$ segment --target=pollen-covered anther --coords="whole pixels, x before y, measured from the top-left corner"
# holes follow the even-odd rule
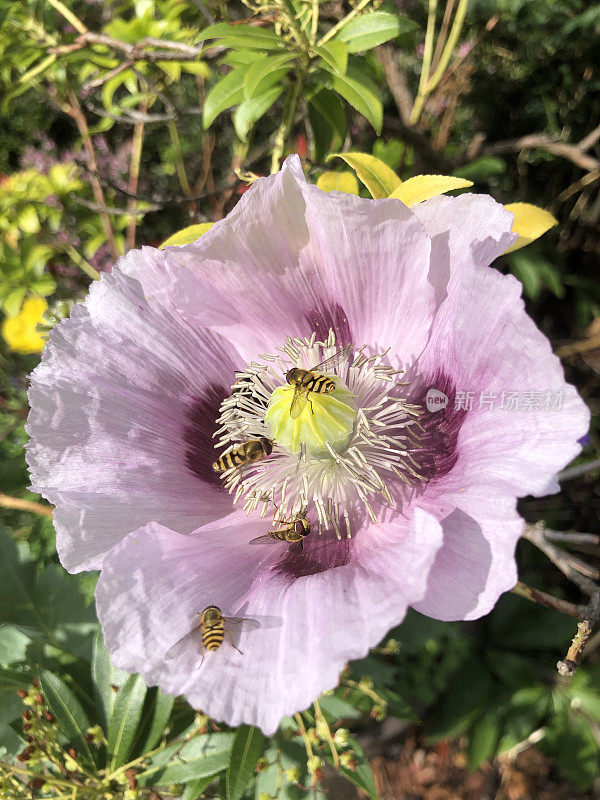
[[[258,511],[261,516],[272,515],[275,507],[280,518],[291,518],[305,508],[319,533],[331,529],[338,538],[351,537],[351,519],[368,516],[374,523],[378,520],[371,501],[391,506],[401,505],[412,488],[424,480],[419,471],[418,460],[421,407],[405,401],[406,385],[397,379],[402,373],[384,362],[387,352],[365,356],[365,346],[355,350],[338,348],[331,330],[326,341],[316,341],[315,333],[310,339],[288,339],[276,355],[267,354],[260,357],[264,363],[251,363],[239,374],[230,396],[222,403],[218,426],[216,447],[227,452],[250,440],[266,437],[273,442],[272,454],[253,462],[223,472],[224,484],[248,513]],[[294,369],[325,376],[327,380],[314,384],[316,389],[325,386],[329,391],[303,391],[302,409],[294,408],[295,386],[286,380]]]

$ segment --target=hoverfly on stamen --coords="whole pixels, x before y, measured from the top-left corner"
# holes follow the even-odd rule
[[[311,532],[311,524],[309,519],[306,515],[306,507],[295,516],[288,519],[274,519],[273,523],[284,527],[269,531],[267,534],[252,539],[249,544],[260,544],[268,542],[272,540],[292,544],[299,544],[302,546],[303,539]]]
[[[286,375],[286,380],[294,389],[294,393],[290,408],[290,415],[293,420],[298,418],[310,400],[310,392],[329,394],[337,387],[334,379],[321,373],[338,365],[349,358],[354,345],[350,344],[339,350],[319,364],[316,365],[309,370],[297,367],[290,369]]]
[[[253,439],[242,443],[223,455],[212,464],[213,471],[217,473],[222,473],[234,468],[246,465],[258,460],[271,454],[273,447],[272,441],[265,437],[261,437],[258,439]]]

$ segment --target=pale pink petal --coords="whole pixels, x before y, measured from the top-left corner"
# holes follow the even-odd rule
[[[31,378],[28,459],[33,487],[56,506],[55,517],[58,549],[64,565],[73,571],[100,567],[103,555],[127,533],[153,519],[186,533],[230,510],[231,500],[209,469],[213,450],[211,435],[221,400],[229,394],[240,358],[227,341],[201,328],[193,328],[187,321],[159,304],[149,304],[138,281],[115,270],[93,285],[88,299],[53,331],[40,363]]]
[[[472,620],[488,613],[503,593],[511,589],[518,580],[514,552],[525,523],[517,513],[515,500],[486,487],[474,487],[460,493],[444,497],[444,502],[454,506],[453,510],[440,521],[443,532],[443,542],[430,572],[426,594],[423,599],[414,605],[415,609],[428,616],[443,620]],[[432,513],[436,513],[435,502],[428,507]],[[424,497],[421,502],[428,503]]]
[[[429,279],[435,291],[438,306],[452,287],[475,267],[487,267],[509,247],[516,237],[511,231],[513,215],[488,195],[465,193],[457,197],[438,196],[412,207],[412,211],[424,225],[432,241],[432,252]]]
[[[552,354],[549,342],[525,312],[519,282],[511,276],[503,276],[491,269],[477,269],[465,274],[465,280],[458,282],[441,306],[434,321],[430,341],[418,365],[426,385],[435,386],[441,375],[449,376],[456,392],[456,403],[466,402],[466,392],[472,392],[473,409],[465,412],[457,434],[455,467],[433,482],[427,490],[431,497],[458,492],[473,485],[486,485],[501,492],[519,497],[546,493],[553,477],[578,454],[581,448],[578,441],[588,430],[589,412],[573,387],[565,383],[563,370],[558,358]],[[515,391],[521,403],[537,402],[541,407],[529,410],[501,408],[503,393]]]
[[[243,519],[237,512],[228,520],[185,537],[153,523],[129,535],[105,560],[97,591],[97,607],[108,648],[117,667],[141,672],[150,684],[157,684],[166,692],[183,693],[194,706],[233,726],[243,723],[258,725],[267,735],[274,732],[282,716],[305,709],[322,691],[333,688],[346,661],[364,656],[389,630],[403,619],[408,605],[423,598],[429,570],[441,541],[441,528],[429,514],[417,508],[409,528],[389,525],[362,531],[346,565],[297,578],[278,566],[277,544],[248,546],[248,539],[265,532],[265,521]],[[204,661],[194,643],[176,660],[164,660],[165,653],[198,622],[197,613],[209,605],[217,605],[224,615],[257,620],[259,627],[246,623],[228,625],[241,655],[226,641],[216,653],[206,653]]]

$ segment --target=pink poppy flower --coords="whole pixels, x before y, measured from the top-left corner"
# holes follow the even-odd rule
[[[524,523],[516,512],[516,498],[556,491],[555,474],[577,454],[590,417],[544,337],[524,311],[519,282],[488,267],[512,243],[512,215],[488,196],[437,197],[410,209],[398,200],[369,200],[320,190],[306,182],[297,157],[290,157],[279,174],[256,181],[230,214],[192,245],[130,252],[92,287],[88,299],[54,330],[31,383],[28,457],[34,488],[54,504],[59,556],[68,570],[102,569],[96,596],[98,613],[115,666],[132,671],[233,726],[245,722],[273,733],[282,716],[307,707],[322,691],[333,688],[346,661],[361,657],[404,617],[408,606],[442,620],[473,619],[487,613],[517,579],[514,551]],[[309,369],[342,350],[343,357],[324,371],[337,386],[331,395],[313,392],[296,422],[289,413],[293,391],[285,376],[294,367]],[[211,464],[227,448],[262,437],[272,440],[272,453],[220,476]],[[223,644],[212,653],[201,648],[198,613],[214,604],[226,618]],[[304,513],[312,526],[301,545],[272,540],[273,517],[292,520]],[[278,412],[272,394],[276,389],[285,410]]]

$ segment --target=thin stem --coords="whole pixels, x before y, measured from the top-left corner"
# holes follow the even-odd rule
[[[589,597],[595,596],[598,592],[599,588],[597,584],[593,581],[581,574],[574,564],[575,560],[567,553],[560,548],[548,542],[544,535],[544,527],[541,523],[534,525],[526,525],[524,530],[522,536],[533,544],[545,554],[563,573],[567,578],[577,585],[579,589]]]
[[[432,61],[432,67],[435,69],[440,60],[442,49],[446,41],[446,38],[450,21],[454,7],[455,0],[447,0],[435,50]]]
[[[47,0],[47,2],[71,24],[80,34],[84,34],[88,32],[88,28],[84,24],[78,17],[59,0]]]
[[[52,516],[53,507],[52,506],[24,499],[10,496],[0,492],[0,507],[16,510],[27,511],[47,516],[51,518]]]
[[[322,37],[318,43],[320,47],[334,37],[342,28],[362,11],[372,0],[360,0],[360,2],[341,20]]]
[[[174,151],[176,170],[181,188],[186,197],[189,197],[193,194],[187,178],[180,141],[176,125],[173,121],[169,121],[167,124]]]
[[[581,618],[581,607],[529,586],[519,580],[511,591],[516,594],[529,600],[545,607],[553,609],[577,619]]]
[[[339,771],[340,767],[340,763],[339,756],[331,731],[319,705],[318,700],[314,700],[315,715],[316,719],[320,720],[324,731],[326,740],[329,746],[334,764],[335,769]]]
[[[312,7],[311,30],[310,43],[314,46],[316,42],[317,32],[318,28],[319,12],[319,0],[312,0]]]
[[[138,122],[134,127],[130,160],[128,190],[132,195],[136,195],[138,186],[141,158],[145,126],[143,122]],[[134,212],[136,211],[136,201],[130,197],[127,203],[128,211],[133,212],[128,225],[126,236],[126,249],[133,249],[135,245],[137,218]],[[144,115],[147,110],[147,103],[145,100],[141,105]]]
[[[314,754],[311,743],[306,730],[303,719],[300,713],[295,713],[294,718],[297,724],[302,738],[304,743],[308,758],[312,758]]]
[[[427,94],[427,86],[432,59],[437,5],[437,0],[429,0],[428,10],[428,14],[421,73],[417,94],[409,121],[409,125],[414,125],[420,117]]]
[[[577,465],[571,468],[564,470],[558,475],[558,479],[561,483],[572,479],[580,477],[592,471],[599,470],[600,468],[600,459],[595,459],[586,463]]]
[[[449,36],[437,66],[433,74],[426,84],[427,94],[431,93],[436,87],[443,75],[447,67],[455,47],[463,25],[469,0],[459,0],[459,3]]]
[[[592,632],[592,625],[588,619],[584,619],[578,623],[577,632],[574,637],[564,660],[558,662],[557,667],[558,671],[562,676],[571,677],[580,661],[587,643]]]
[[[90,181],[96,203],[100,206],[106,206],[103,189],[99,181],[95,176],[99,172],[95,155],[95,151],[85,116],[74,92],[70,90],[68,95],[70,104],[66,108],[67,113],[74,119],[81,137],[88,159],[90,170]],[[100,217],[103,229],[114,259],[118,259],[119,255],[109,217],[107,213],[100,211]]]
[[[94,280],[100,280],[100,273],[69,244],[67,248],[67,253],[78,267],[89,277]]]
[[[285,149],[285,144],[292,127],[294,120],[299,97],[304,80],[304,72],[302,69],[298,74],[294,85],[291,92],[289,93],[284,107],[283,118],[276,134],[273,148],[271,164],[271,174],[278,172]]]

